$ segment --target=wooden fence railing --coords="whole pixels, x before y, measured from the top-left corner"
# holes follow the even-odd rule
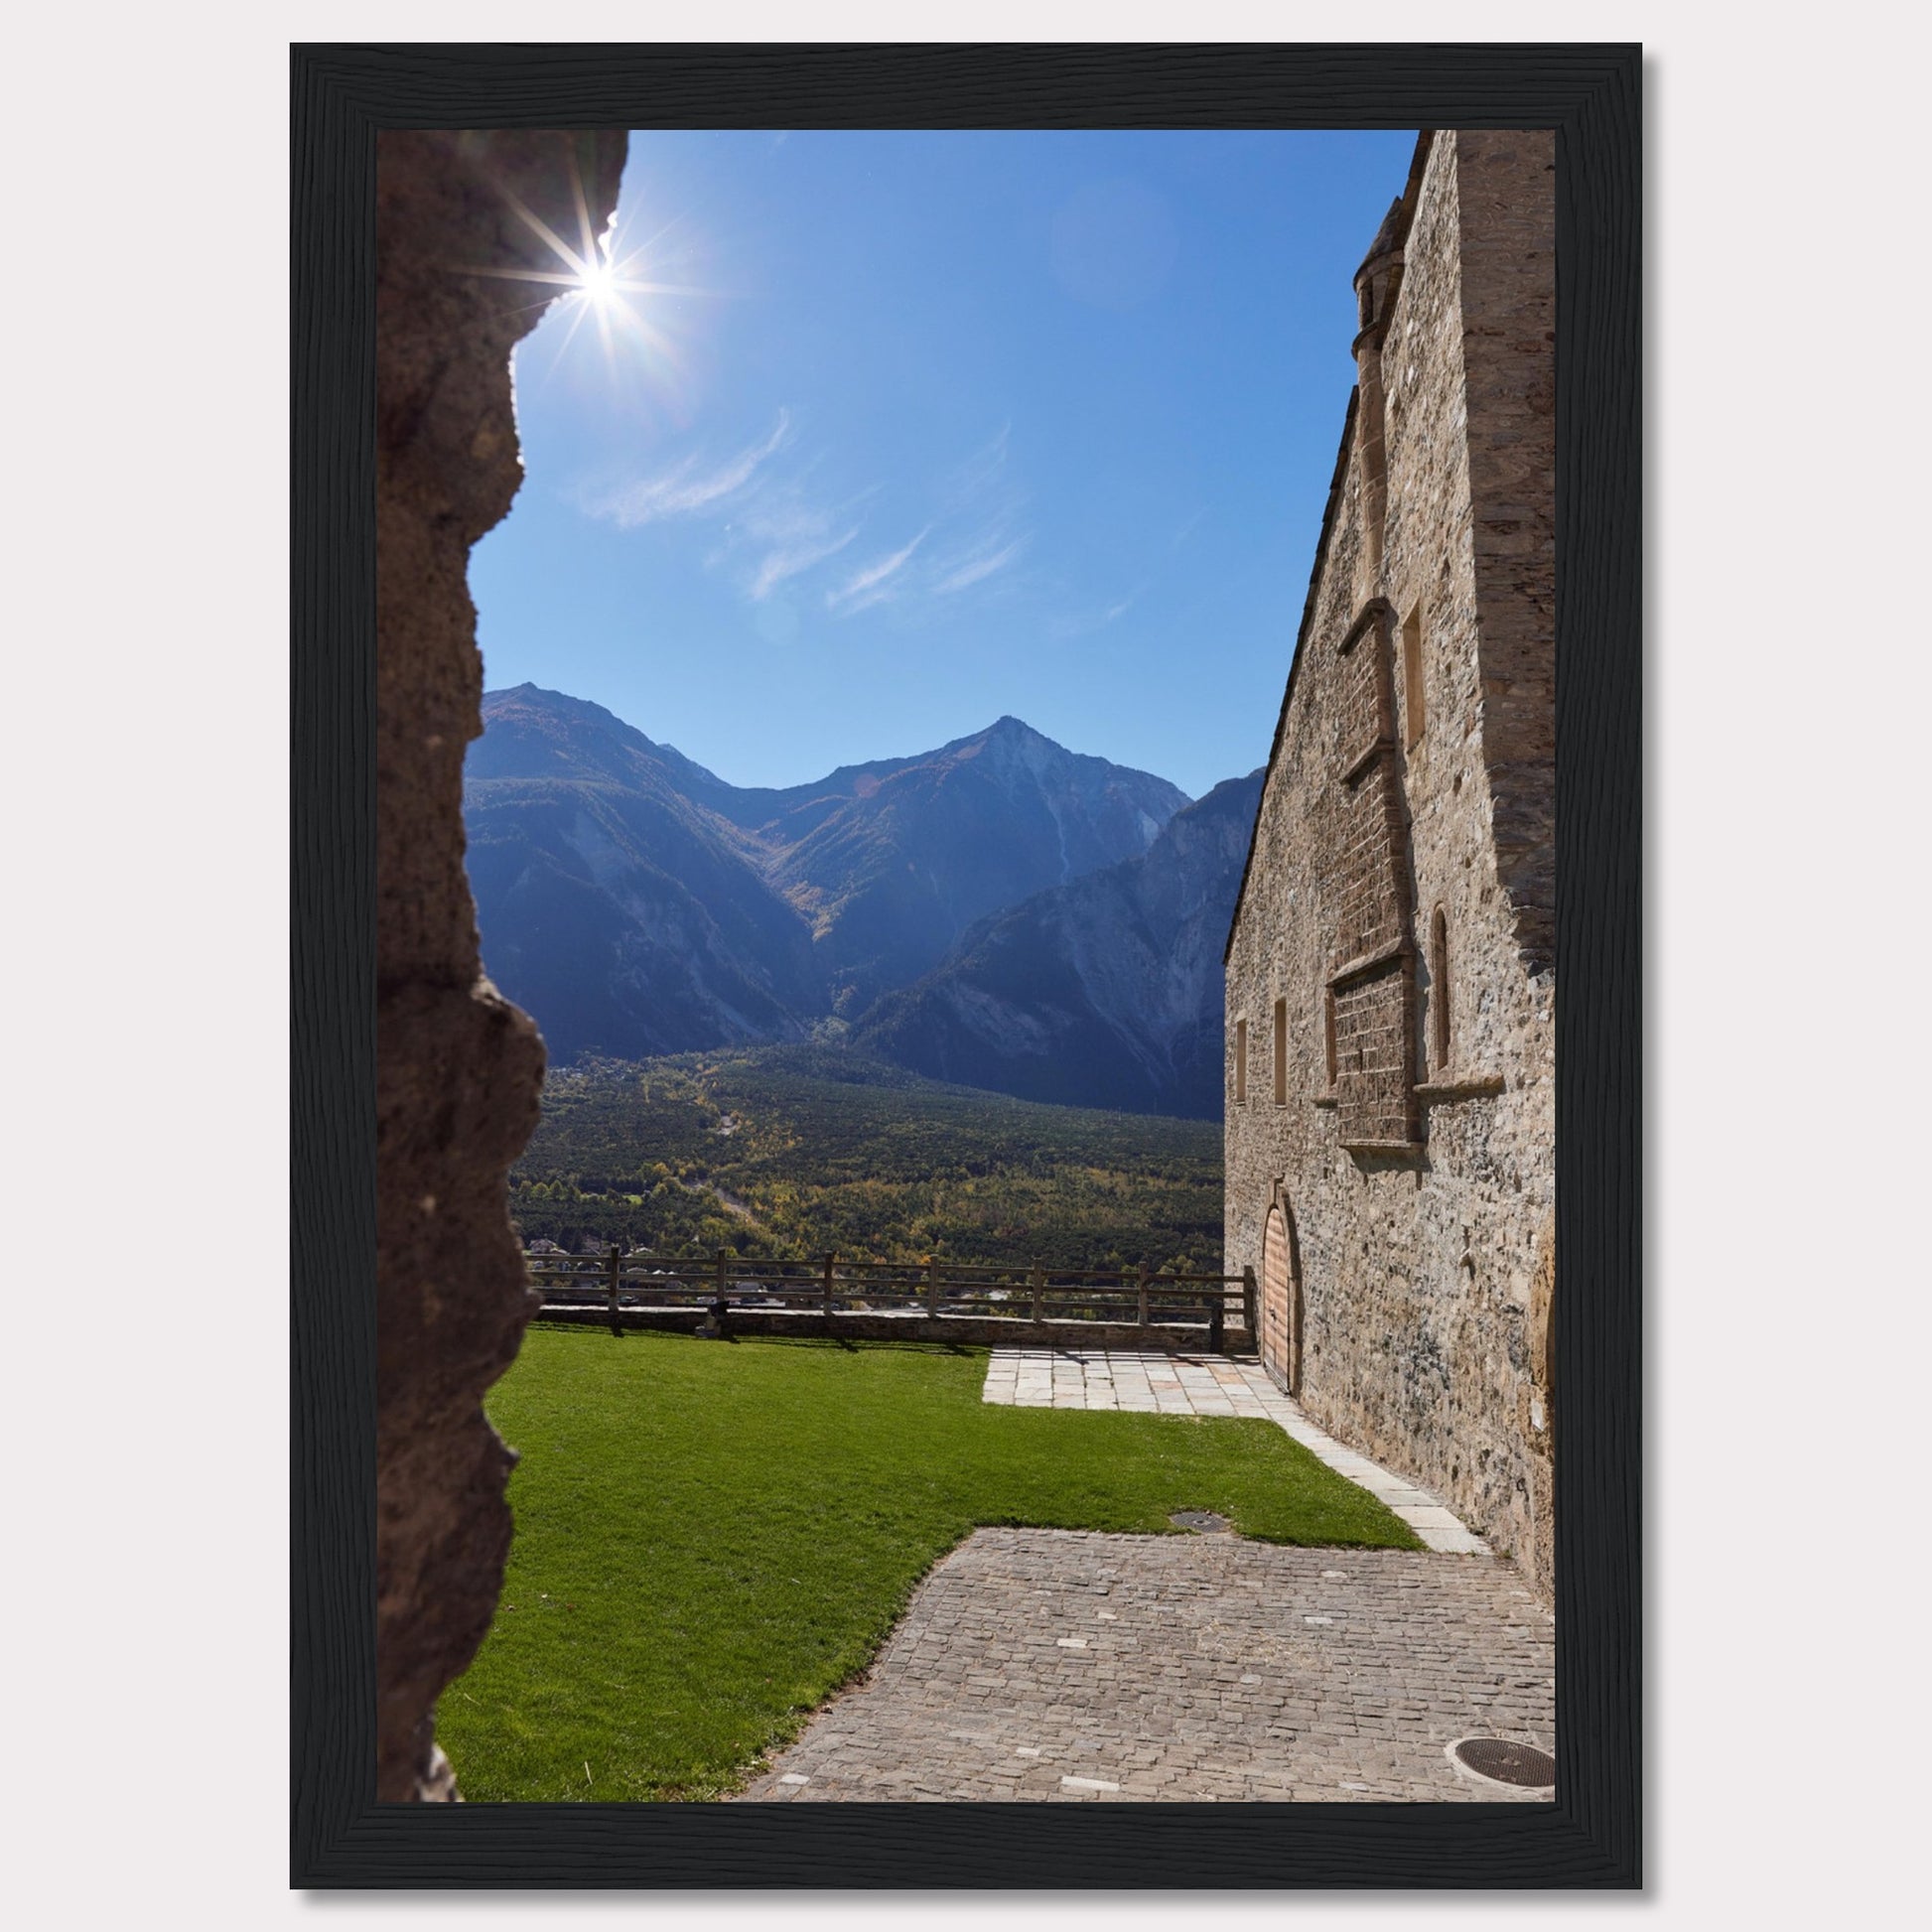
[[[815,1313],[835,1327],[840,1315],[1001,1319],[1043,1329],[1066,1324],[1116,1324],[1145,1329],[1206,1328],[1209,1350],[1222,1350],[1229,1328],[1238,1328],[1251,1348],[1257,1333],[1256,1285],[1251,1268],[1238,1275],[1172,1272],[1150,1268],[1087,1270],[972,1265],[934,1259],[914,1264],[852,1259],[831,1252],[816,1258],[746,1258],[721,1249],[710,1257],[673,1256],[612,1248],[600,1256],[526,1252],[530,1280],[550,1307],[607,1308],[615,1332],[623,1311],[704,1310],[721,1322],[736,1311]]]

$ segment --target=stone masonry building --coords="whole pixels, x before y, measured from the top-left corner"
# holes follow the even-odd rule
[[[1550,1316],[1555,1263],[1554,140],[1546,131],[1424,134],[1407,184],[1358,270],[1357,374],[1226,955],[1226,1246],[1230,1271],[1252,1266],[1262,1286],[1262,1353],[1269,1371],[1321,1426],[1432,1489],[1552,1591]]]

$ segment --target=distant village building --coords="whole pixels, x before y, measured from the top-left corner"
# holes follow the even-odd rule
[[[1358,372],[1226,955],[1226,1245],[1229,1270],[1253,1267],[1262,1286],[1262,1353],[1271,1374],[1325,1428],[1438,1492],[1468,1522],[1552,1588],[1550,1310],[1555,1268],[1554,150],[1549,132],[1448,132],[1422,137],[1408,183],[1358,270]]]

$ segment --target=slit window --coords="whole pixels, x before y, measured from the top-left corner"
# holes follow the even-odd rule
[[[1423,738],[1426,725],[1424,682],[1422,611],[1419,604],[1409,614],[1402,624],[1402,650],[1406,748],[1413,750]]]
[[[1324,993],[1324,1059],[1327,1084],[1332,1089],[1337,1077],[1337,1049],[1335,997],[1331,987]]]
[[[1434,1069],[1440,1073],[1450,1066],[1452,1042],[1452,1027],[1448,926],[1445,910],[1439,906],[1435,912],[1432,927],[1430,966],[1430,1044]]]
[[[1247,1021],[1241,1018],[1235,1026],[1234,1060],[1234,1098],[1237,1103],[1245,1103],[1247,1096]]]
[[[1274,1005],[1273,1028],[1273,1079],[1274,1099],[1277,1104],[1285,1104],[1288,1096],[1287,1079],[1287,1008],[1285,999],[1278,999]]]

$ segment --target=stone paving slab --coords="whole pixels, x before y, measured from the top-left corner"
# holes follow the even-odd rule
[[[1278,1389],[1259,1362],[1251,1358],[1093,1349],[999,1348],[990,1352],[983,1400],[1002,1405],[1124,1410],[1169,1414],[1266,1417],[1329,1466],[1372,1493],[1413,1530],[1429,1549],[1448,1554],[1490,1555],[1489,1548],[1432,1493],[1344,1446],[1311,1423],[1299,1404]]]
[[[1447,1749],[1458,1737],[1483,1733],[1554,1749],[1554,1623],[1509,1565],[1426,1553],[1284,1548],[1223,1535],[1153,1537],[1037,1530],[979,1529],[924,1580],[866,1682],[828,1706],[744,1796],[752,1802],[1015,1800],[1052,1802],[1466,1800],[1548,1802],[1552,1794],[1480,1782],[1452,1765]]]

